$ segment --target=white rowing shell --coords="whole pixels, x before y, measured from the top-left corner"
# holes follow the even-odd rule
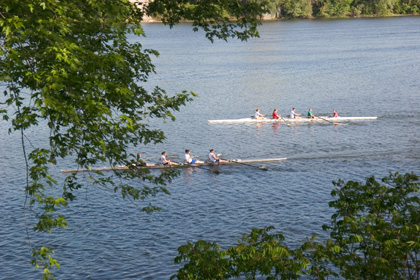
[[[327,120],[327,121],[334,122],[357,121],[366,120],[375,120],[378,118],[376,117],[342,117],[332,118],[328,117],[324,118],[298,118],[296,119],[284,118],[285,121],[289,123],[314,122],[323,122]],[[253,123],[266,122],[270,123],[279,122],[285,122],[281,119],[271,119],[267,118],[261,119],[247,118],[243,118],[241,119],[237,119],[215,120],[208,120],[209,123]]]

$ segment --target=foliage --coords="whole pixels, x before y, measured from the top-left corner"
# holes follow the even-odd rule
[[[270,0],[267,5],[268,13],[272,14],[273,15],[277,18],[280,18],[281,16],[281,6],[278,0]]]
[[[279,4],[281,9],[281,15],[282,17],[291,18],[307,18],[312,16],[312,8],[311,1],[309,0],[281,0]]]
[[[200,240],[194,244],[190,242],[178,248],[179,255],[175,259],[175,263],[179,263],[184,260],[191,260],[183,268],[178,271],[177,275],[172,276],[171,279],[177,278],[178,279],[227,279],[231,277],[232,263],[227,257],[227,253],[225,250],[221,250],[219,245],[214,242],[212,243]]]
[[[219,245],[201,240],[194,244],[189,242],[178,249],[180,255],[175,258],[175,263],[180,263],[183,261],[189,261],[170,279],[227,279],[233,277],[237,278],[254,279],[258,276],[265,276],[269,279],[275,279],[281,275],[286,279],[297,279],[299,273],[307,264],[307,259],[296,251],[291,250],[284,246],[283,242],[284,238],[281,234],[268,234],[274,227],[268,227],[261,229],[254,228],[250,234],[244,234],[236,246],[231,247],[226,250],[221,250]]]
[[[34,249],[32,253],[32,255],[31,264],[36,268],[42,268],[43,270],[44,276],[43,274],[43,279],[55,279],[50,270],[51,267],[55,267],[59,268],[60,266],[58,262],[52,256],[53,253],[54,255],[54,251],[48,248],[43,246],[44,247]]]
[[[264,13],[268,12],[266,0],[260,1],[222,0],[214,0],[210,1],[200,0],[161,0],[157,1],[151,1],[146,10],[148,15],[160,18],[164,24],[168,24],[171,27],[182,20],[187,20],[192,22],[193,30],[198,31],[201,27],[206,33],[206,37],[213,42],[214,38],[226,40],[229,38],[238,38],[242,40],[246,40],[252,37],[258,36],[257,27],[260,23],[259,20]]]
[[[220,245],[202,240],[179,247],[179,254],[174,263],[185,263],[172,278],[181,279],[218,279],[239,278],[254,279],[258,278],[271,279],[298,279],[302,277],[306,279],[326,279],[340,276],[345,279],[420,279],[420,199],[418,194],[420,185],[419,177],[413,174],[392,174],[382,179],[382,184],[373,177],[368,178],[365,183],[349,181],[345,183],[341,180],[333,183],[337,188],[332,191],[332,196],[338,198],[330,203],[330,207],[336,208],[336,212],[332,217],[331,225],[323,227],[330,232],[331,238],[321,243],[315,241],[315,236],[307,240],[295,249],[291,249],[285,244],[283,235],[268,233],[274,228],[253,229],[250,234],[245,234],[236,246],[221,251]]]
[[[311,0],[298,0],[294,1],[290,0],[270,0],[267,6],[269,13],[275,15],[279,18],[290,18],[333,17],[375,16],[380,16],[392,14],[418,14],[420,10],[420,0]]]
[[[332,0],[326,2],[326,8],[328,16],[335,17],[347,16],[350,14],[350,10],[351,10],[350,6],[353,1],[351,0]]]
[[[330,207],[336,208],[336,212],[332,217],[331,225],[325,228],[331,231],[331,237],[335,244],[340,247],[341,251],[335,254],[333,260],[335,265],[340,269],[342,276],[348,279],[420,279],[420,199],[418,195],[420,185],[419,178],[413,174],[401,175],[397,173],[382,179],[382,184],[373,177],[368,178],[365,183],[350,181],[346,183],[340,180],[333,184],[338,187],[331,193],[337,200],[330,202]]]
[[[375,1],[375,14],[380,15],[386,15],[392,13],[393,9],[394,5],[395,7],[396,0],[379,0]]]
[[[128,36],[145,36],[141,24],[143,12],[137,5],[126,0],[59,1],[53,0],[2,0],[0,7],[0,80],[5,86],[4,95],[0,101],[0,113],[4,120],[10,120],[10,133],[16,131],[20,133],[26,166],[26,193],[28,202],[25,206],[25,218],[29,207],[38,219],[33,227],[34,231],[51,232],[55,228],[64,228],[67,224],[65,217],[56,213],[76,198],[76,192],[82,185],[77,174],[68,175],[62,183],[57,181],[57,174],[50,173],[50,166],[66,158],[73,159],[78,168],[87,169],[103,161],[112,166],[127,164],[127,158],[133,157],[128,150],[141,144],[162,142],[165,137],[163,131],[149,126],[148,119],[155,118],[175,120],[173,113],[190,101],[195,94],[184,92],[170,95],[157,86],[149,93],[143,86],[155,69],[150,57],[159,55],[157,51],[143,48],[141,43],[128,41]],[[163,20],[171,26],[182,19],[193,19],[194,29],[203,28],[209,39],[237,37],[243,40],[257,35],[258,18],[264,10],[261,4],[244,1],[185,1],[155,0],[147,12],[160,12]],[[125,198],[144,201],[142,210],[149,213],[160,208],[146,202],[149,197],[168,192],[165,186],[177,173],[167,172],[157,177],[131,167],[127,172],[117,172],[113,174],[91,173],[88,180],[93,184],[110,188]],[[53,278],[49,268],[59,266],[52,256],[52,250],[45,246],[32,248],[33,255],[33,264],[37,267],[43,267],[45,278]],[[45,128],[50,131],[38,146],[31,142],[30,134]],[[232,23],[224,14],[234,16],[237,21]],[[57,186],[62,184],[62,193],[57,196]]]
[[[175,264],[185,263],[171,279],[227,279],[231,278],[250,279],[254,279],[262,277],[266,279],[298,279],[305,274],[308,278],[318,279],[325,279],[331,275],[338,275],[324,265],[329,262],[328,252],[339,249],[330,242],[325,246],[315,241],[315,236],[311,239],[304,242],[302,246],[294,250],[289,248],[285,245],[283,235],[278,233],[272,234],[269,232],[275,227],[266,227],[261,229],[255,228],[248,234],[244,234],[239,241],[237,245],[224,250],[216,243],[211,243],[201,240],[194,243],[189,242],[178,249],[180,255],[175,258]]]
[[[236,277],[245,276],[246,279],[255,279],[256,276],[267,276],[267,278],[276,278],[281,273],[286,274],[288,279],[296,279],[297,274],[301,268],[306,266],[306,261],[302,258],[294,258],[294,251],[288,249],[283,242],[284,238],[282,234],[269,234],[268,231],[272,230],[272,227],[267,227],[262,229],[253,229],[250,234],[244,234],[239,242],[237,246],[228,249],[229,255],[235,268],[234,274]]]

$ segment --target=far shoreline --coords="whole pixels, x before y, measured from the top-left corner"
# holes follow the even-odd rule
[[[419,17],[420,15],[420,14],[392,14],[388,15],[363,15],[357,16],[335,17],[304,17],[290,18],[286,18],[264,17],[260,19],[261,23],[267,22],[280,21],[286,21],[309,20],[333,20],[354,19],[358,19],[385,18],[408,17]],[[155,18],[146,18],[142,20],[142,23],[162,23],[161,19]],[[181,20],[180,23],[190,23],[194,21],[188,20]]]

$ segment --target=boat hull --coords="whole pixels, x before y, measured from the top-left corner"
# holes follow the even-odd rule
[[[325,118],[300,118],[296,119],[284,118],[284,120],[280,119],[271,119],[267,118],[261,119],[247,118],[237,119],[215,120],[208,120],[209,123],[275,123],[287,121],[285,122],[290,123],[301,123],[324,122],[344,122],[357,121],[372,120],[376,120],[378,117],[341,117],[333,118],[327,117]]]
[[[230,165],[241,164],[246,164],[257,163],[268,162],[283,161],[288,159],[286,158],[269,158],[267,159],[250,159],[244,160],[238,159],[227,162],[215,163],[207,162],[196,164],[191,164],[181,163],[173,165],[161,165],[161,164],[150,166],[136,166],[136,168],[141,169],[159,169],[182,168],[194,167],[209,166]],[[130,168],[127,166],[116,166],[114,167],[91,168],[89,169],[69,169],[61,170],[62,173],[91,172],[100,171],[127,170]]]

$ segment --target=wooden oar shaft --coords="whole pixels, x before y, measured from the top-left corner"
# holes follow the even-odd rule
[[[212,169],[211,166],[205,165],[198,165],[193,167],[196,167],[208,170],[213,173],[216,174],[220,174],[220,171],[215,169]]]
[[[323,120],[333,124],[336,125],[338,125],[338,123],[332,122],[324,118],[317,116],[313,115],[316,117]]]
[[[286,122],[286,121],[282,116],[281,118],[289,127],[290,125],[290,124]]]

